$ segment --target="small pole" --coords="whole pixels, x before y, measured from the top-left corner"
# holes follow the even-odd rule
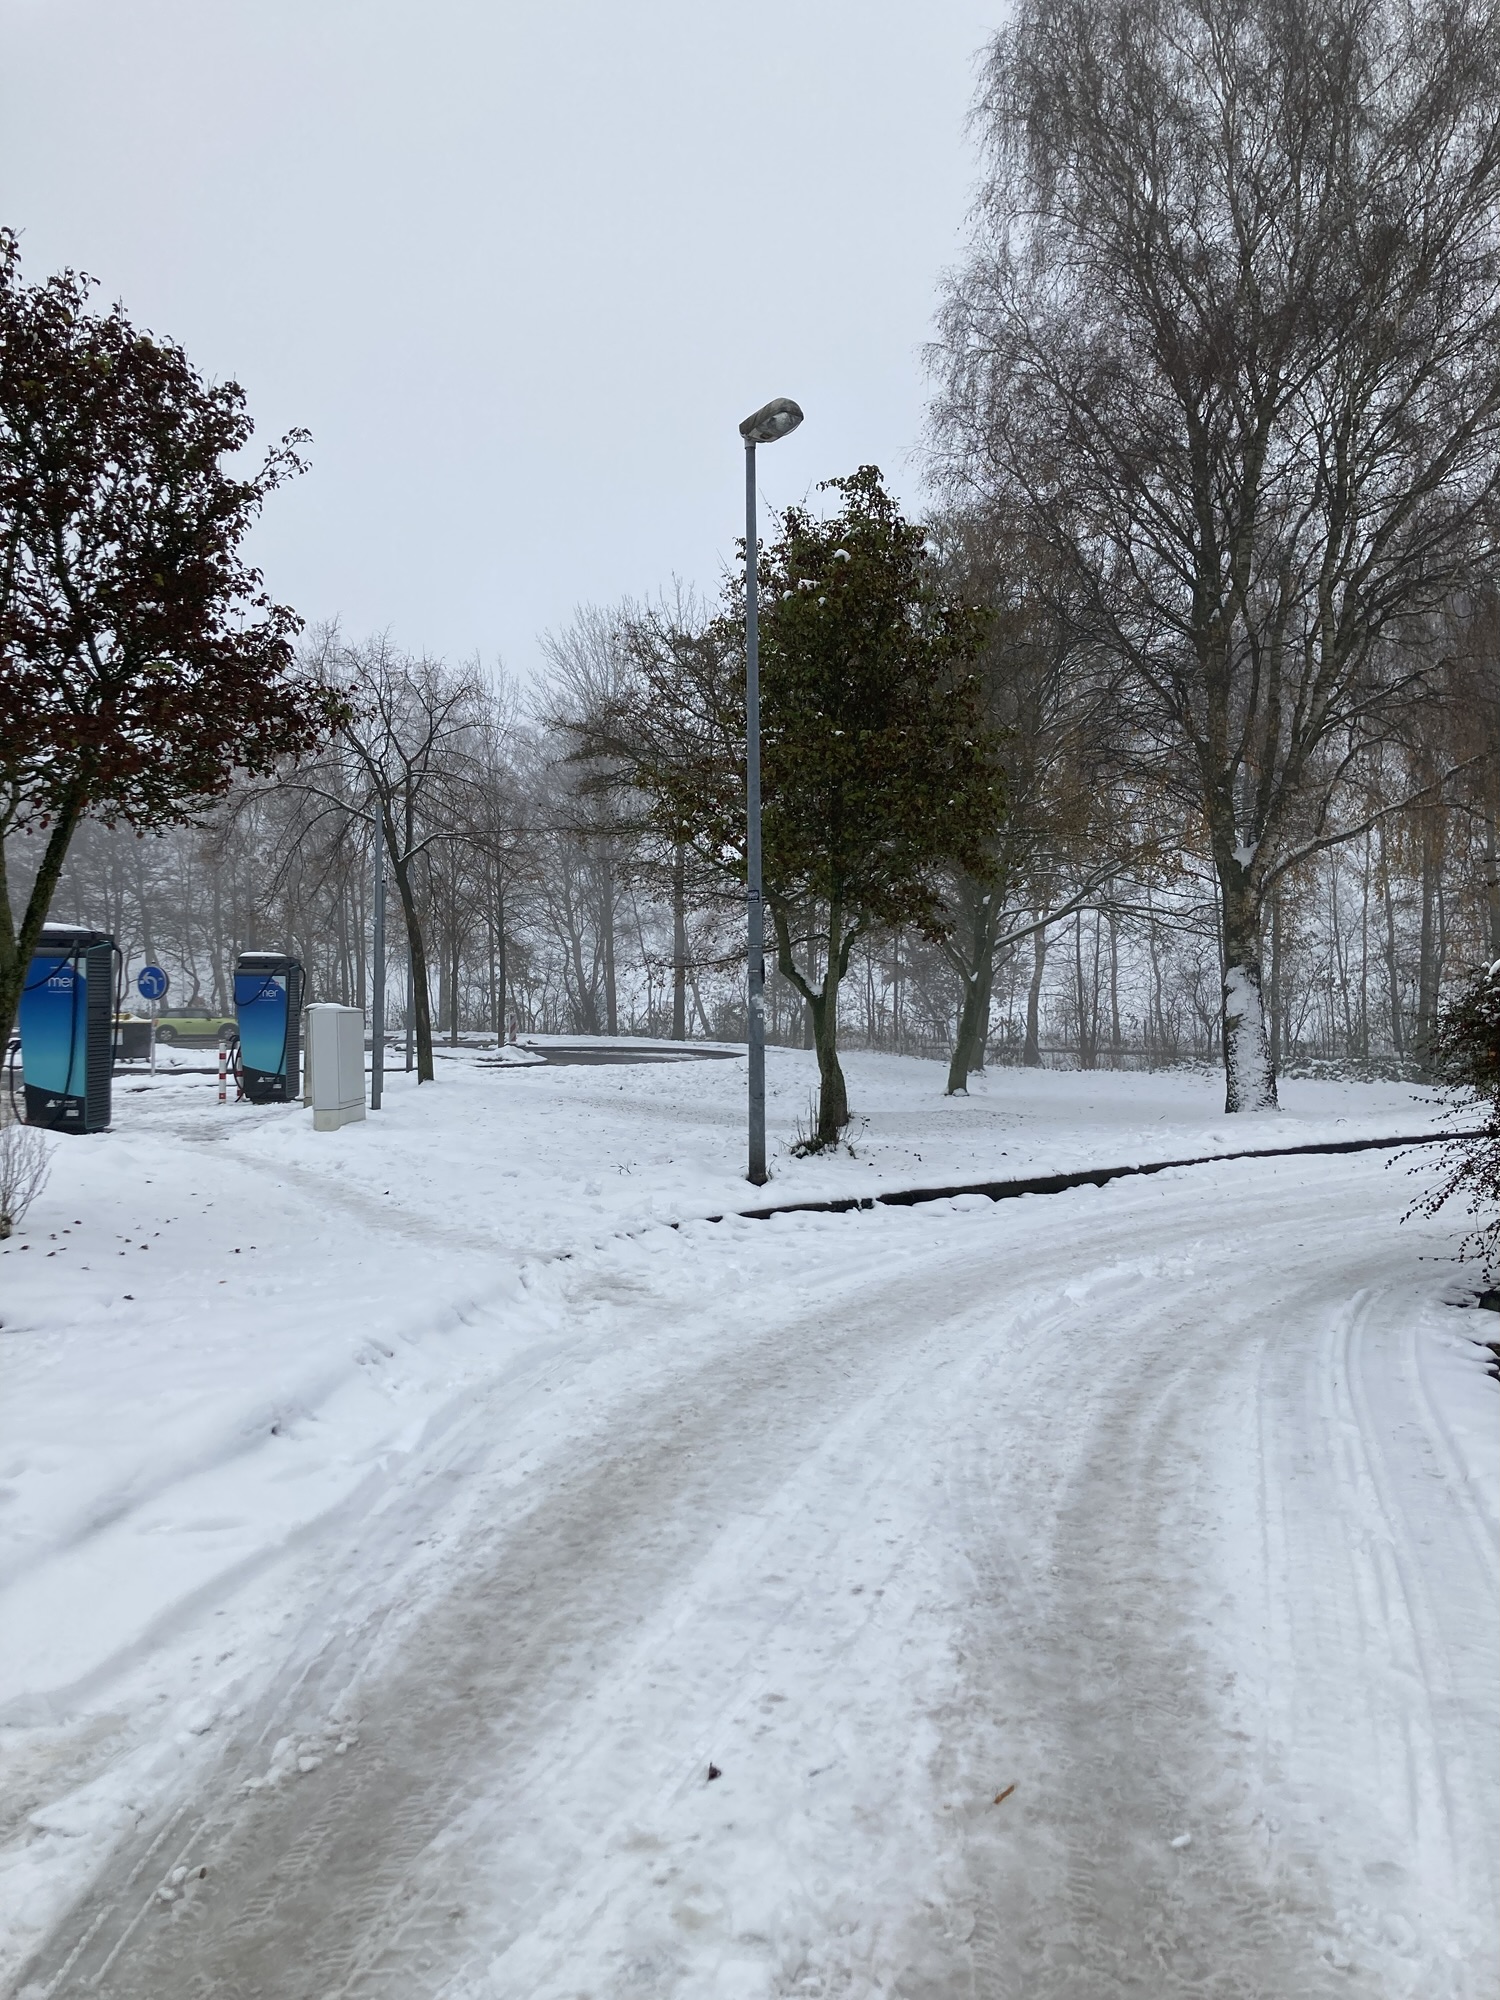
[[[228,1047],[221,1047],[218,1056],[218,1102],[224,1105],[227,1101]]]
[[[149,1074],[156,1074],[156,1028],[159,1011],[159,1002],[154,1000],[149,1003],[151,1008],[149,1034]]]
[[[746,482],[747,907],[748,921],[748,1180],[758,1187],[766,1182],[764,1006],[764,926],[762,880],[760,761],[760,716],[758,662],[758,554],[755,443],[747,438],[745,448]]]
[[[385,914],[386,888],[385,856],[382,829],[376,821],[376,863],[374,901],[372,1024],[370,1104],[373,1111],[381,1108],[383,1088],[386,981]]]

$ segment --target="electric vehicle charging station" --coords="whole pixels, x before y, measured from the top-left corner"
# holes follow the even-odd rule
[[[239,1030],[243,1096],[253,1103],[293,1102],[299,1094],[300,1050],[300,1020],[302,1008],[303,968],[298,960],[276,953],[242,952],[237,961],[234,980],[234,997]]]
[[[45,925],[20,997],[19,1022],[26,1123],[59,1131],[92,1132],[103,1130],[110,1122],[114,1032],[113,1007],[115,943],[110,935],[89,929]]]

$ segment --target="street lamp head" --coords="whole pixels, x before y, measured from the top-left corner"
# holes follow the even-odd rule
[[[738,428],[747,445],[753,445],[777,441],[797,428],[803,422],[803,412],[795,402],[787,398],[778,398],[768,403],[742,422]]]

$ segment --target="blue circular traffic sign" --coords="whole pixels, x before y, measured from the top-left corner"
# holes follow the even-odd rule
[[[147,965],[138,974],[136,983],[138,991],[143,998],[153,1001],[161,999],[167,992],[169,985],[169,977],[163,969],[155,965]]]

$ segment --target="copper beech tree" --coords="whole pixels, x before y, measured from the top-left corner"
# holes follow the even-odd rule
[[[252,473],[230,469],[254,432],[237,384],[206,384],[177,344],[136,330],[122,310],[89,311],[90,281],[71,271],[25,285],[14,234],[0,231],[0,1045],[13,1029],[19,996],[73,837],[86,817],[145,831],[184,822],[226,790],[235,772],[262,773],[312,747],[343,715],[341,696],[297,674],[292,645],[300,620],[267,596],[241,545],[266,496],[301,469],[299,432],[284,438]],[[40,861],[19,914],[5,868],[4,837],[27,830],[42,834]]]

